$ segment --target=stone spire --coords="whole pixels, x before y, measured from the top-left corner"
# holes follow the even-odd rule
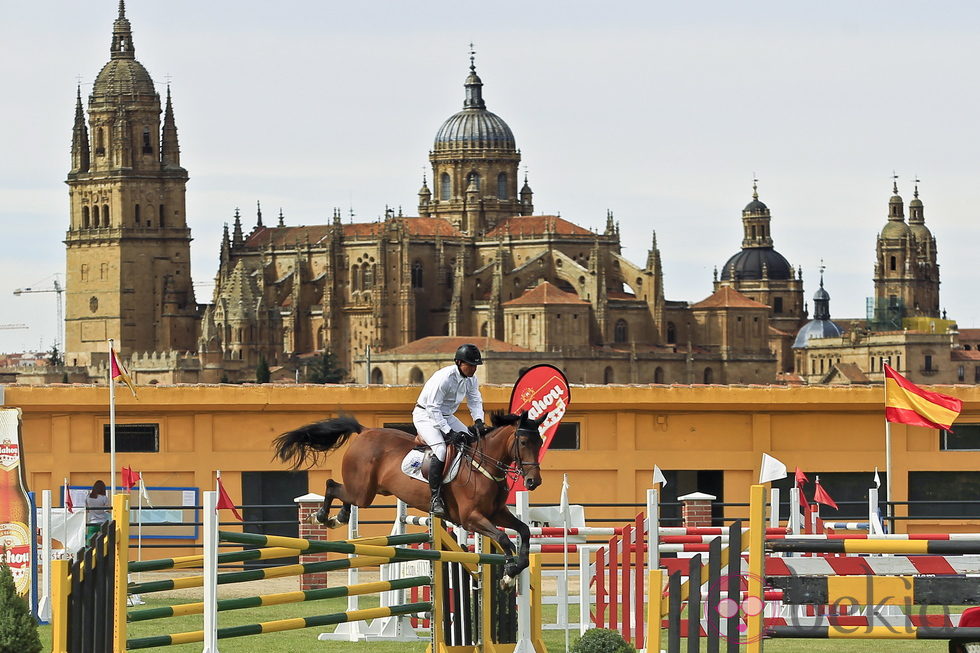
[[[830,295],[824,288],[824,267],[821,263],[820,272],[820,283],[818,291],[814,295],[813,299],[814,303],[814,319],[819,320],[830,320],[830,314],[829,305],[830,299]]]
[[[520,192],[521,214],[525,216],[533,214],[533,192],[529,185],[527,172],[525,169],[524,182]]]
[[[163,125],[162,129],[161,148],[161,162],[166,167],[180,167],[180,151],[177,130],[175,123],[171,97],[170,87],[168,83]]]
[[[234,247],[238,247],[243,244],[244,240],[243,235],[241,219],[239,209],[236,207],[234,218],[232,245]]]
[[[278,227],[285,227],[284,221],[284,217],[282,208],[280,207],[278,218]]]
[[[257,205],[257,219],[256,228],[262,228],[263,226],[261,206],[258,199],[256,203]]]
[[[118,10],[118,15],[113,24],[113,33],[111,49],[111,59],[135,59],[135,51],[132,39],[131,25],[125,15],[125,5],[124,0],[120,0]]]
[[[72,141],[72,168],[71,172],[88,172],[90,167],[90,149],[88,131],[85,119],[85,115],[82,103],[79,86],[77,90],[75,114]]]

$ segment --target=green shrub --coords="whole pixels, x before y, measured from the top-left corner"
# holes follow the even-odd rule
[[[26,603],[21,597],[17,595],[12,574],[5,562],[0,561],[0,627],[0,653],[41,653],[42,647],[37,630],[37,624]]]
[[[585,634],[580,637],[570,649],[571,653],[635,653],[636,649],[630,644],[626,642],[618,632],[599,628],[587,630]]]

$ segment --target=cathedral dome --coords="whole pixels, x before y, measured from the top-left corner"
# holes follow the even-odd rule
[[[743,210],[743,214],[759,214],[767,212],[769,210],[766,204],[765,204],[756,197],[748,204],[747,204]]]
[[[113,58],[103,67],[95,81],[92,93],[94,97],[132,96],[145,95],[154,96],[156,92],[153,81],[148,72],[136,59]]]
[[[482,97],[482,82],[477,73],[471,59],[470,73],[465,81],[466,95],[463,109],[445,121],[436,134],[434,145],[435,151],[481,148],[505,149],[516,150],[516,144],[514,136],[510,128],[500,117],[486,109],[486,104]]]
[[[792,348],[796,349],[806,347],[809,339],[816,338],[827,338],[840,337],[842,333],[839,327],[829,319],[823,320],[814,319],[810,321],[801,328],[797,335]]]
[[[889,220],[883,228],[880,234],[882,238],[893,239],[903,238],[910,233],[910,228],[903,220]]]
[[[767,278],[775,280],[788,280],[793,278],[793,271],[788,261],[779,253],[771,247],[756,247],[744,249],[729,258],[722,270],[721,279],[725,281],[732,280],[733,274],[736,280],[754,280],[763,278],[763,267],[765,267]]]

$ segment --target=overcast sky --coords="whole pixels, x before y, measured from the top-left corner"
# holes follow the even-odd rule
[[[863,317],[872,282],[875,236],[885,222],[893,169],[906,202],[912,199],[912,178],[918,174],[927,224],[937,238],[942,273],[941,304],[962,327],[980,326],[974,267],[978,240],[980,109],[980,4],[972,2],[697,2],[493,2],[313,2],[129,0],[137,59],[147,68],[162,93],[169,74],[184,166],[190,173],[186,207],[193,236],[192,267],[199,302],[210,301],[222,226],[240,206],[250,228],[258,199],[269,222],[282,206],[288,225],[325,223],[336,206],[363,222],[383,214],[386,203],[417,215],[417,192],[438,125],[461,108],[469,42],[473,40],[488,107],[512,127],[529,173],[537,213],[555,213],[584,227],[603,227],[607,208],[620,220],[626,257],[642,264],[655,228],[663,259],[667,298],[694,302],[711,293],[712,270],[740,248],[742,207],[750,200],[753,173],[773,215],[772,234],[778,251],[803,269],[808,301],[817,287],[819,260],[824,259],[833,317]],[[50,347],[55,334],[56,302],[54,293],[13,296],[14,288],[51,288],[54,273],[64,273],[64,237],[69,218],[67,187],[76,80],[81,77],[83,98],[108,57],[116,0],[77,1],[5,2],[0,63],[0,223],[4,245],[0,265],[0,324],[25,323],[28,330],[0,330],[0,352]]]

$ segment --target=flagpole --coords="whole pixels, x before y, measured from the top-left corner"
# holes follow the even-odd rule
[[[892,521],[890,531],[894,531],[892,497],[892,472],[891,474],[892,460],[891,443],[892,439],[891,434],[891,423],[887,418],[888,396],[887,387],[888,389],[887,376],[883,377],[883,387],[885,411],[885,425],[886,429],[885,446],[886,488],[886,518]],[[887,360],[886,365],[890,365],[890,359]],[[884,374],[884,368],[881,372]]]
[[[114,340],[108,338],[109,354],[109,364],[107,368],[109,392],[110,412],[110,484],[109,495],[110,503],[115,492],[116,482],[115,472],[116,466],[116,425],[115,402],[114,384],[112,376],[113,348]]]

